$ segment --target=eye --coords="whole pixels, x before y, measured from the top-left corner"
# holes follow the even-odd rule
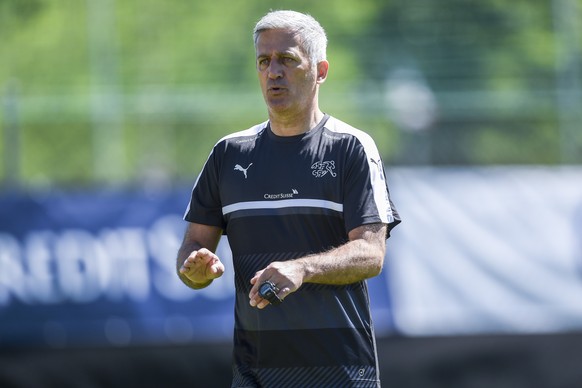
[[[264,69],[268,67],[269,65],[269,59],[267,58],[259,58],[257,61],[257,65],[259,69]]]
[[[295,58],[291,57],[284,57],[283,59],[283,63],[287,65],[293,65],[298,61]]]

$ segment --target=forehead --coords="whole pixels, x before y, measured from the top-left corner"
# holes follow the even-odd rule
[[[270,30],[265,30],[259,33],[256,45],[256,52],[257,56],[268,55],[275,53],[293,53],[300,54],[304,53],[298,34],[286,29],[268,29]]]

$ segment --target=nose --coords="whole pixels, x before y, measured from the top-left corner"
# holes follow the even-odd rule
[[[274,59],[269,63],[268,74],[269,78],[273,79],[277,79],[282,77],[283,75],[283,68],[279,61],[275,59]]]

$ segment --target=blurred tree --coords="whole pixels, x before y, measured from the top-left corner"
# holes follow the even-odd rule
[[[403,146],[394,159],[415,162],[414,151],[419,142],[427,143],[429,155],[424,159],[416,158],[416,162],[436,164],[525,163],[556,163],[560,162],[559,147],[553,102],[554,74],[554,52],[553,31],[549,2],[506,2],[495,0],[472,2],[461,0],[449,0],[443,3],[420,0],[413,2],[395,1],[386,3],[380,8],[368,34],[364,35],[377,48],[376,55],[367,55],[369,45],[358,44],[362,66],[370,69],[368,74],[378,82],[383,82],[394,69],[407,68],[417,70],[435,95],[439,109],[438,119],[429,131],[422,133],[403,134]]]
[[[115,182],[167,184],[179,179],[190,179],[201,166],[213,142],[226,133],[245,128],[267,117],[255,76],[252,26],[273,5],[260,2],[153,0],[107,0],[114,11],[108,24],[91,26],[90,1],[50,0],[1,0],[0,5],[0,58],[0,93],[6,94],[7,84],[18,85],[16,93],[21,134],[21,175],[27,185],[54,184],[66,185],[93,184],[98,177],[93,164],[100,150],[108,147],[107,141],[116,143],[122,153]],[[552,18],[551,1],[507,2],[500,0],[469,1],[338,0],[331,5],[304,0],[281,0],[276,4],[278,9],[294,9],[312,14],[326,27],[330,42],[328,57],[332,64],[330,75],[322,91],[323,109],[371,133],[377,140],[382,153],[390,163],[439,164],[560,163],[560,136],[557,123],[555,22]],[[109,122],[100,119],[101,112],[113,112],[120,140],[101,135]],[[403,113],[413,120],[406,125],[423,125],[410,132],[398,119]],[[102,30],[102,48],[96,51],[93,37]],[[5,111],[0,111],[0,126],[4,121]],[[580,59],[580,48],[571,55]],[[109,73],[99,66],[113,66]],[[5,176],[4,168],[0,168],[0,180]],[[0,151],[6,141],[0,139]],[[562,111],[560,117],[571,117]],[[569,0],[581,5],[582,0]]]

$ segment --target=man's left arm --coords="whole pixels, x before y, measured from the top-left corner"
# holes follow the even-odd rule
[[[270,281],[280,289],[278,296],[282,299],[298,289],[304,283],[314,283],[334,285],[346,285],[367,279],[378,275],[382,271],[386,247],[386,231],[387,225],[382,223],[360,225],[348,233],[349,241],[342,245],[322,253],[310,255],[294,260],[282,262],[274,262],[270,264],[262,271],[258,271],[251,281],[253,286],[249,294],[251,305],[260,308],[266,307],[269,303],[258,295],[258,286],[266,281]]]

